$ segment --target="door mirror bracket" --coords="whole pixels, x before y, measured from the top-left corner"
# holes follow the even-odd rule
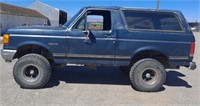
[[[85,36],[85,40],[82,42],[86,43],[90,43],[91,42],[89,37],[90,31],[88,30],[87,30],[83,31],[83,32]]]

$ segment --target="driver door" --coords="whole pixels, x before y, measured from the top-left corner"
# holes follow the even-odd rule
[[[68,44],[67,53],[67,57],[68,63],[85,64],[97,64],[114,65],[115,52],[116,44],[116,37],[114,32],[112,29],[112,16],[110,11],[104,10],[88,10],[72,27],[68,33],[67,40]]]

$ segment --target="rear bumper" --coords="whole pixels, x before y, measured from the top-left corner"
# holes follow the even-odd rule
[[[16,50],[2,49],[1,51],[1,55],[4,60],[8,62],[11,62],[12,61],[14,56],[17,51]]]
[[[197,67],[196,63],[191,60],[193,59],[188,59],[190,60],[181,60],[183,61],[178,60],[174,60],[169,62],[169,69],[178,69],[181,67],[179,66],[183,66],[186,67],[191,70],[195,70]]]
[[[195,62],[190,62],[190,64],[188,68],[191,70],[195,70],[197,67]]]

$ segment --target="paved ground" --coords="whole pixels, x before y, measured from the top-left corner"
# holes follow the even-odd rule
[[[130,82],[127,75],[121,72],[117,68],[111,67],[101,67],[97,70],[93,71],[83,67],[70,67],[62,69],[57,69],[54,74],[50,82],[46,88],[42,89],[35,90],[21,89],[15,82],[12,75],[12,70],[14,63],[5,63],[0,56],[0,105],[6,105],[4,106],[15,105],[21,106],[26,105],[63,105],[85,105],[89,106],[98,105],[114,105],[112,106],[119,105],[160,105],[200,105],[200,72],[200,68],[199,68],[194,71],[191,71],[185,68],[181,68],[180,70],[168,70],[167,77],[168,75],[167,81],[162,90],[158,92],[152,93],[144,93],[133,90],[130,85]],[[196,46],[195,60],[200,67],[200,32],[198,35],[196,32]],[[0,48],[2,48],[1,44]]]

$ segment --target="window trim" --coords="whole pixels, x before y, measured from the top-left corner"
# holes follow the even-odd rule
[[[74,22],[74,24],[71,28],[70,30],[78,30],[80,29],[76,29],[74,28],[79,21],[80,20],[81,20],[82,17],[80,17],[76,22],[75,24]],[[84,23],[85,25],[85,21],[84,19]],[[85,26],[84,24],[84,28],[85,30]],[[80,24],[82,22],[78,23]],[[81,29],[80,31],[82,31]]]
[[[170,30],[160,30],[156,29],[158,30],[152,29],[154,30],[146,29],[131,29],[130,31],[130,27],[129,29],[127,22],[125,18],[125,15],[123,11],[128,11],[125,9],[121,9],[120,12],[120,14],[122,18],[122,20],[126,30],[130,32],[141,31],[145,31],[149,32],[147,31],[152,32],[171,32],[178,33],[182,33],[186,31],[183,27],[183,25],[181,24],[179,16],[175,13],[171,12],[167,12],[153,11],[138,10],[128,10],[131,11],[139,12],[148,13],[153,13],[158,12],[160,14],[170,14],[174,16],[178,22],[179,26],[180,24],[181,30],[182,31]]]
[[[73,22],[69,25],[69,29],[70,31],[77,22],[85,13],[87,10],[88,9],[83,9],[83,10],[78,16],[74,21],[73,19]]]

